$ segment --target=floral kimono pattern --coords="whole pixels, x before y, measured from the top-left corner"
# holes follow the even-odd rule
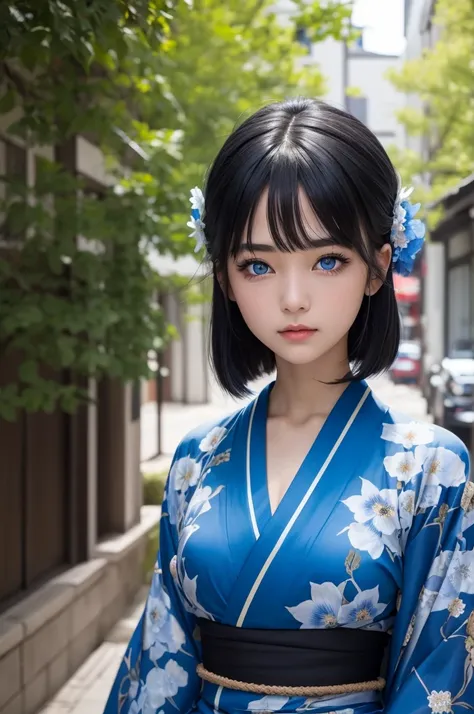
[[[215,426],[199,428],[183,440],[174,457],[167,484],[161,524],[158,560],[143,616],[127,648],[105,709],[105,714],[172,714],[176,712],[313,712],[317,714],[460,714],[474,709],[474,484],[469,481],[469,458],[465,447],[456,437],[439,427],[415,422],[394,413],[377,400],[365,382],[350,383],[334,407],[275,512],[271,513],[266,476],[266,417],[271,384],[248,406]],[[373,692],[314,698],[258,696],[201,682],[195,672],[201,656],[197,618],[206,618],[237,627],[264,628],[369,628],[391,633],[391,644],[381,671],[388,683],[382,694]]]

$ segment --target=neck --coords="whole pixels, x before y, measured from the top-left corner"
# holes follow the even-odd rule
[[[283,416],[292,421],[304,421],[314,415],[326,417],[347,386],[347,383],[339,384],[330,384],[336,380],[343,378],[349,370],[349,362],[347,356],[347,341],[343,340],[327,353],[311,363],[302,365],[293,364],[276,357],[277,369],[277,376],[275,385],[270,395],[269,416]]]

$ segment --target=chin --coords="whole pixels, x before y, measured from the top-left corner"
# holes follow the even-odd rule
[[[279,349],[278,351],[274,350],[276,357],[287,362],[287,363],[297,365],[305,365],[313,363],[322,357],[327,353],[327,350],[315,350],[313,345],[313,347],[302,345],[295,345],[287,349]]]

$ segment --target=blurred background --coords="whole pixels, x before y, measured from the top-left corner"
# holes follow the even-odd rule
[[[405,183],[414,185],[428,229],[427,245],[410,278],[395,277],[403,331],[401,349],[390,373],[372,382],[377,393],[392,406],[455,431],[472,452],[474,413],[474,7],[472,0],[278,0],[0,0],[0,714],[100,714],[122,653],[140,614],[156,554],[161,500],[170,457],[181,438],[198,423],[218,418],[242,405],[219,392],[208,367],[209,281],[187,229],[189,188],[202,185],[210,162],[234,124],[266,102],[300,94],[319,96],[363,120],[388,150]]]

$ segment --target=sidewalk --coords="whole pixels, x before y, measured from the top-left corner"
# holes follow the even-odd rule
[[[137,622],[142,612],[147,593],[145,588],[138,595],[135,602],[126,614],[110,632],[103,643],[85,662],[57,694],[38,714],[102,714],[108,695],[128,642],[135,628]]]
[[[143,609],[146,596],[146,588],[139,593],[135,602],[125,616],[111,631],[102,645],[96,650],[49,704],[44,707],[38,714],[102,714],[108,694],[125,649]],[[243,402],[237,402],[224,396],[213,386],[212,403],[205,405],[164,404],[163,409],[163,438],[165,454],[157,459],[146,460],[142,464],[143,471],[162,471],[167,469],[175,449],[182,437],[193,428],[204,422],[221,418],[242,406]],[[395,386],[386,378],[372,380],[371,385],[378,397],[394,409],[410,414],[414,419],[427,420],[425,403],[416,389],[405,386]],[[147,459],[156,452],[156,412],[151,405],[145,405],[142,410],[142,456]],[[259,390],[264,382],[258,385]]]
[[[248,399],[237,400],[223,393],[213,380],[210,385],[210,402],[206,404],[194,404],[164,403],[162,407],[162,447],[163,455],[157,458],[152,458],[157,452],[157,414],[156,403],[149,403],[142,406],[141,413],[141,447],[142,471],[150,473],[166,470],[179,443],[184,436],[199,425],[216,421],[236,411],[249,401]],[[256,394],[271,380],[265,378],[252,386]]]

